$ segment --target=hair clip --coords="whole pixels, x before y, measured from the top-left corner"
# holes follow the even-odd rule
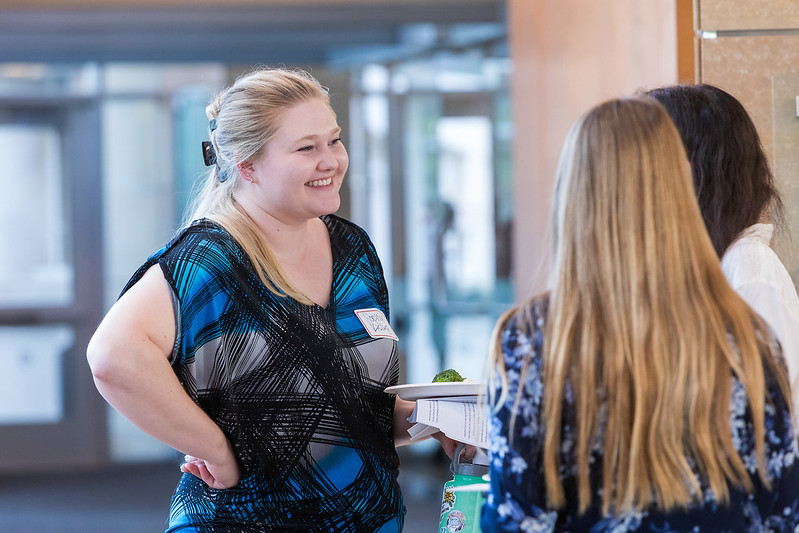
[[[206,166],[211,166],[216,164],[217,160],[216,154],[213,145],[210,141],[202,141],[203,160]]]
[[[209,128],[210,132],[212,132],[216,130],[217,126],[217,120],[214,118],[209,121]]]

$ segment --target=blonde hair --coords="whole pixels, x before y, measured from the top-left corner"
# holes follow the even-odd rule
[[[305,304],[313,303],[291,284],[250,218],[234,199],[233,192],[240,179],[236,166],[240,163],[257,158],[266,144],[279,128],[285,111],[291,107],[310,100],[320,99],[330,106],[328,91],[318,81],[305,71],[270,68],[260,68],[238,78],[233,85],[220,92],[205,109],[209,121],[210,139],[216,154],[216,163],[207,174],[190,208],[186,224],[203,217],[213,220],[223,226],[247,253],[266,287],[275,294],[289,296]]]
[[[729,501],[728,483],[750,490],[753,483],[733,443],[729,417],[733,375],[742,383],[751,408],[759,478],[769,487],[764,444],[765,365],[776,376],[784,398],[791,398],[784,369],[770,353],[765,326],[727,284],[706,231],[694,195],[690,171],[680,137],[664,109],[652,99],[642,97],[605,102],[589,111],[572,127],[562,151],[552,207],[553,253],[547,323],[544,336],[543,365],[545,438],[543,450],[543,469],[548,500],[555,509],[565,506],[566,498],[560,477],[563,401],[567,381],[571,385],[576,413],[576,461],[579,511],[583,512],[592,504],[589,477],[591,452],[598,438],[602,444],[602,512],[637,510],[653,503],[662,510],[686,506],[703,497],[691,466],[692,460],[720,503]],[[500,402],[508,387],[498,336],[511,312],[499,321],[493,337],[493,363],[503,384]]]

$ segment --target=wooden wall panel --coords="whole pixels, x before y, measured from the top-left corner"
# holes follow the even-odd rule
[[[696,52],[697,40],[695,36],[694,5],[694,0],[676,0],[677,45],[678,63],[678,81],[681,83],[691,83],[695,81],[696,77]]]
[[[765,147],[773,162],[772,91],[772,76],[778,74],[799,73],[799,35],[774,35],[727,36],[722,38],[702,40],[701,67],[703,82],[719,86],[732,94],[741,101],[750,113],[757,126]]]
[[[560,151],[566,134],[572,123],[589,108],[605,99],[629,95],[638,90],[677,82],[677,29],[675,0],[509,0],[509,41],[514,66],[511,87],[515,133],[514,144],[514,183],[513,274],[517,300],[521,300],[545,287],[548,246],[546,236],[550,198]]]
[[[705,31],[742,30],[781,29],[799,28],[799,3],[795,0],[698,0],[698,28]]]

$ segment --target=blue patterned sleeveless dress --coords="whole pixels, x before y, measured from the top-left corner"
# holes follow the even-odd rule
[[[333,281],[329,306],[303,305],[290,298],[277,296],[265,289],[244,251],[220,225],[206,219],[196,221],[150,258],[133,276],[123,293],[152,266],[158,263],[174,293],[178,333],[170,363],[186,391],[228,436],[238,454],[242,477],[238,486],[224,490],[212,489],[193,475],[183,474],[172,500],[167,532],[401,532],[405,510],[397,480],[399,461],[393,444],[393,397],[382,390],[398,382],[399,364],[395,337],[370,336],[354,311],[369,309],[389,317],[388,296],[382,268],[371,241],[361,227],[331,214],[322,218],[328,228],[333,254]]]

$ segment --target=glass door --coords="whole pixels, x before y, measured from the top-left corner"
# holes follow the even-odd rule
[[[510,274],[510,232],[508,140],[503,134],[508,120],[505,92],[430,93],[411,93],[402,97],[405,140],[404,161],[404,226],[405,319],[408,329],[408,382],[427,382],[440,370],[454,368],[467,378],[480,380],[485,366],[489,336],[498,316],[513,304]]]
[[[351,149],[349,178],[353,219],[366,228],[375,245],[389,283],[393,327],[400,337],[403,367],[399,381],[406,383],[428,383],[438,371],[453,367],[466,377],[479,381],[485,367],[489,337],[498,316],[514,304],[511,271],[512,174],[511,170],[512,118],[508,85],[510,68],[507,58],[488,58],[473,53],[458,58],[448,55],[388,66],[368,65],[354,77],[349,134]]]
[[[100,120],[96,99],[79,97],[53,98],[0,98],[0,148],[4,157],[0,177],[0,282],[0,472],[85,466],[103,462],[107,454],[104,405],[94,386],[85,357],[85,348],[102,311],[100,207],[101,203],[99,134]]]

